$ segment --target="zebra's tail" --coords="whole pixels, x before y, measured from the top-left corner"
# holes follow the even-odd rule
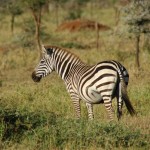
[[[128,111],[129,111],[130,115],[133,116],[136,114],[136,113],[129,99],[127,92],[127,87],[124,81],[124,80],[119,81],[121,82],[121,93],[123,101],[124,101]]]

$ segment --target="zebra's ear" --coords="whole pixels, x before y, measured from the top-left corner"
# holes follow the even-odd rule
[[[43,54],[46,53],[46,47],[45,49],[44,45],[42,45],[42,52]]]
[[[53,53],[53,49],[51,48],[47,48],[46,51],[47,49],[47,54],[50,55]]]

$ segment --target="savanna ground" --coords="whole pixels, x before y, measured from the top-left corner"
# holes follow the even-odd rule
[[[98,21],[111,27],[113,30],[104,32],[100,32],[100,45],[98,51],[96,48],[96,35],[95,31],[88,30],[71,33],[66,31],[64,32],[55,32],[56,28],[55,13],[45,14],[43,18],[43,26],[45,27],[46,37],[42,40],[44,44],[60,46],[61,47],[68,47],[69,50],[77,55],[85,62],[89,64],[93,64],[105,60],[113,59],[122,63],[127,69],[130,75],[130,79],[128,88],[129,96],[134,107],[137,112],[137,117],[130,117],[124,105],[122,118],[118,123],[116,116],[116,100],[113,101],[115,112],[115,121],[112,123],[108,122],[107,113],[103,105],[95,105],[94,108],[95,119],[92,121],[88,121],[85,103],[81,101],[82,118],[76,121],[73,106],[64,84],[60,77],[55,73],[53,73],[37,84],[32,81],[31,76],[32,71],[39,61],[38,52],[35,47],[24,48],[20,45],[21,40],[19,36],[22,32],[23,21],[27,18],[31,18],[30,14],[26,13],[16,18],[14,35],[11,34],[9,27],[9,16],[6,16],[0,24],[0,86],[0,149],[19,150],[36,150],[59,149],[86,149],[90,150],[101,149],[150,149],[150,85],[150,51],[144,47],[144,36],[142,36],[141,44],[140,61],[141,66],[140,70],[137,69],[135,63],[135,50],[134,37],[130,38],[125,34],[121,34],[118,30],[122,30],[122,26],[115,27],[115,16],[114,9],[110,8],[99,9],[95,9],[93,14],[92,19]],[[85,18],[92,18],[88,6],[82,16]],[[61,13],[60,22],[66,12],[62,11]]]

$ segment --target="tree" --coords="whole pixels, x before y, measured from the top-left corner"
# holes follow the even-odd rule
[[[133,0],[125,9],[124,11],[126,16],[125,17],[125,21],[128,25],[129,29],[128,31],[131,33],[133,33],[136,39],[136,64],[139,69],[140,65],[139,57],[140,49],[140,37],[142,33],[145,34],[146,34],[150,33],[150,1],[148,0]]]
[[[85,6],[86,3],[90,1],[88,0],[68,0],[68,3],[70,3],[69,9],[67,10],[69,10],[68,15],[66,19],[71,20],[78,19],[76,18],[81,18],[82,12],[83,12],[82,7]]]
[[[7,7],[7,10],[11,16],[11,31],[13,34],[14,28],[15,17],[18,15],[21,15],[22,14],[22,10],[18,2],[18,0],[9,0]]]
[[[23,4],[30,10],[32,15],[34,19],[36,31],[35,29],[35,38],[37,43],[37,47],[39,51],[41,57],[41,48],[40,33],[41,26],[42,10],[43,6],[47,3],[48,0],[22,0]]]
[[[17,0],[6,0],[8,1],[4,0],[0,0],[0,13],[2,14],[6,14],[4,15],[9,14],[11,16],[10,23],[11,21],[10,26],[12,34],[14,30],[15,17],[22,14],[22,10],[19,4],[19,1]]]
[[[4,18],[3,15],[5,9],[4,9],[6,2],[5,0],[0,0],[0,21]]]
[[[64,7],[64,3],[65,4],[70,0],[50,0],[50,3],[55,6],[54,7],[55,12],[54,10],[55,14],[55,18],[57,27],[59,24],[59,18],[60,14],[59,10],[60,6]]]

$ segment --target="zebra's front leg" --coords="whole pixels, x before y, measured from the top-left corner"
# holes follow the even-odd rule
[[[77,119],[79,119],[81,116],[81,112],[80,103],[80,99],[74,99],[72,100],[73,102],[76,114]]]
[[[93,120],[94,117],[93,112],[93,105],[89,103],[86,103],[86,105],[88,112],[88,118],[91,120]]]
[[[81,116],[81,112],[80,103],[80,99],[78,95],[73,89],[71,84],[67,84],[67,90],[69,93],[74,106],[74,107],[76,113],[76,117],[79,119]]]
[[[79,99],[78,95],[74,94],[71,94],[71,98],[73,102],[74,108],[75,108],[76,116],[78,119],[81,117],[81,112],[80,101],[80,97]]]

